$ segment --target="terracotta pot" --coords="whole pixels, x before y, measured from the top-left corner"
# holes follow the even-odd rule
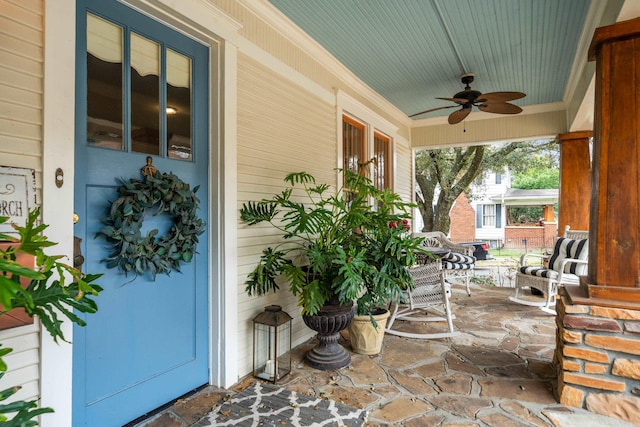
[[[28,325],[34,323],[33,318],[28,315],[23,308],[16,308],[0,316],[0,330],[2,330],[20,326]],[[16,254],[16,261],[24,267],[35,268],[35,259],[32,255],[21,253]],[[0,249],[6,250],[11,246],[15,247],[18,243],[1,242],[0,245]],[[26,288],[30,283],[30,279],[22,277],[20,281],[23,288]],[[3,310],[3,306],[0,303],[0,310]]]
[[[381,309],[380,312],[373,315],[378,327],[376,329],[372,323],[369,315],[355,315],[348,329],[352,348],[355,353],[367,355],[374,355],[380,353],[382,347],[387,320],[391,313],[387,310]]]
[[[306,356],[306,361],[311,367],[322,370],[330,370],[339,369],[349,365],[351,360],[350,354],[343,346],[338,343],[340,336],[340,332],[348,327],[352,320],[354,314],[352,308],[353,304],[345,305],[327,305],[321,308],[317,314],[313,315],[303,315],[303,320],[308,327],[317,332],[318,344],[309,351]]]

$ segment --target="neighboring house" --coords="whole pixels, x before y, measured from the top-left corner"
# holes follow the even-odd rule
[[[539,248],[552,246],[557,233],[557,223],[554,212],[554,205],[558,203],[558,189],[531,190],[517,189],[510,188],[511,182],[511,176],[508,170],[505,174],[493,173],[487,174],[482,181],[473,185],[471,191],[475,199],[470,202],[464,193],[458,198],[451,212],[451,225],[450,236],[452,240],[457,242],[468,241],[484,241],[489,243],[492,248]],[[509,209],[519,207],[543,207],[543,216],[537,223],[523,224],[509,223]],[[474,229],[468,224],[475,224]]]
[[[461,194],[456,201],[450,213],[451,219],[450,238],[456,242],[476,241],[480,240],[488,242],[494,247],[504,240],[504,231],[503,218],[505,218],[505,209],[501,199],[510,185],[511,177],[509,173],[502,174],[490,172],[484,175],[482,179],[477,180],[471,187],[470,192],[472,196],[471,202],[465,193]]]
[[[23,385],[15,397],[55,408],[55,413],[41,416],[43,427],[121,425],[205,383],[228,387],[252,372],[252,319],[269,304],[278,304],[293,317],[293,346],[301,344],[313,336],[300,317],[296,299],[287,291],[260,297],[247,297],[244,283],[264,247],[280,239],[268,228],[249,228],[239,221],[238,212],[244,202],[268,197],[282,188],[285,174],[303,170],[338,188],[340,177],[334,168],[351,166],[377,155],[380,161],[372,175],[381,187],[390,187],[408,201],[414,196],[412,149],[440,145],[469,144],[564,133],[579,114],[560,104],[508,119],[476,114],[489,125],[470,119],[465,133],[443,121],[430,125],[414,121],[360,81],[341,64],[264,0],[0,0],[1,70],[0,89],[0,165],[35,170],[37,199],[50,240],[60,242],[51,252],[73,257],[74,236],[81,237],[86,272],[105,274],[98,282],[105,289],[98,299],[99,313],[87,317],[88,327],[76,329],[67,322],[63,331],[71,343],[55,343],[36,324],[0,331],[0,343],[15,350],[6,360],[10,371],[2,380],[3,386]],[[103,239],[95,238],[121,179],[138,178],[148,155],[161,172],[172,172],[193,186],[200,185],[201,215],[208,223],[193,260],[179,273],[151,278],[126,276],[102,263],[106,249]],[[491,238],[490,217],[495,231],[500,229],[505,201],[490,199],[487,205],[503,205],[491,216],[489,208],[482,211],[482,238]],[[581,107],[580,94],[566,104]]]
[[[496,173],[488,173],[481,182],[473,185],[470,192],[475,196],[471,204],[476,214],[475,221],[476,231],[475,240],[480,240],[489,242],[493,248],[500,242],[504,240],[504,220],[506,216],[505,207],[501,199],[511,184],[511,176],[508,171],[504,174]]]

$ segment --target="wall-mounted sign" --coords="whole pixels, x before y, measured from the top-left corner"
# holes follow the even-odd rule
[[[24,225],[28,216],[30,209],[34,208],[36,203],[35,196],[35,170],[32,169],[0,166],[0,216],[9,217],[8,221],[0,225],[0,233],[11,234],[15,232],[10,223],[15,223],[19,225]]]

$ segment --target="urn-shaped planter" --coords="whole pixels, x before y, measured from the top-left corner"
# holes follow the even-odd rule
[[[355,315],[348,329],[352,349],[355,353],[367,355],[374,355],[380,353],[382,347],[387,320],[391,313],[385,309],[380,309],[372,314],[378,329],[372,324],[370,315]]]
[[[306,354],[306,361],[311,367],[322,370],[330,370],[339,369],[348,366],[351,360],[350,354],[343,346],[338,343],[340,336],[340,332],[348,327],[352,320],[354,315],[352,308],[352,304],[344,305],[324,305],[316,315],[303,315],[303,320],[308,327],[317,332],[318,343]]]

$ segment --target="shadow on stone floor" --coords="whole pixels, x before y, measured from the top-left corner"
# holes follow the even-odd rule
[[[386,335],[380,355],[368,356],[353,353],[350,366],[336,371],[321,371],[310,368],[304,362],[304,354],[314,345],[313,341],[293,349],[293,372],[278,385],[296,392],[332,400],[369,411],[368,427],[387,426],[516,426],[631,426],[625,422],[558,404],[554,392],[556,375],[552,363],[555,344],[555,318],[535,308],[518,305],[506,300],[512,289],[472,286],[472,297],[467,296],[463,286],[454,285],[451,305],[456,318],[453,323],[460,334],[452,338],[421,340]],[[167,410],[135,427],[186,427],[192,425],[235,393],[252,383],[254,378],[248,378],[229,390],[208,387],[190,398],[181,400]],[[408,322],[400,327],[420,332],[433,332],[439,325]],[[347,331],[342,334],[341,343],[350,351]]]

